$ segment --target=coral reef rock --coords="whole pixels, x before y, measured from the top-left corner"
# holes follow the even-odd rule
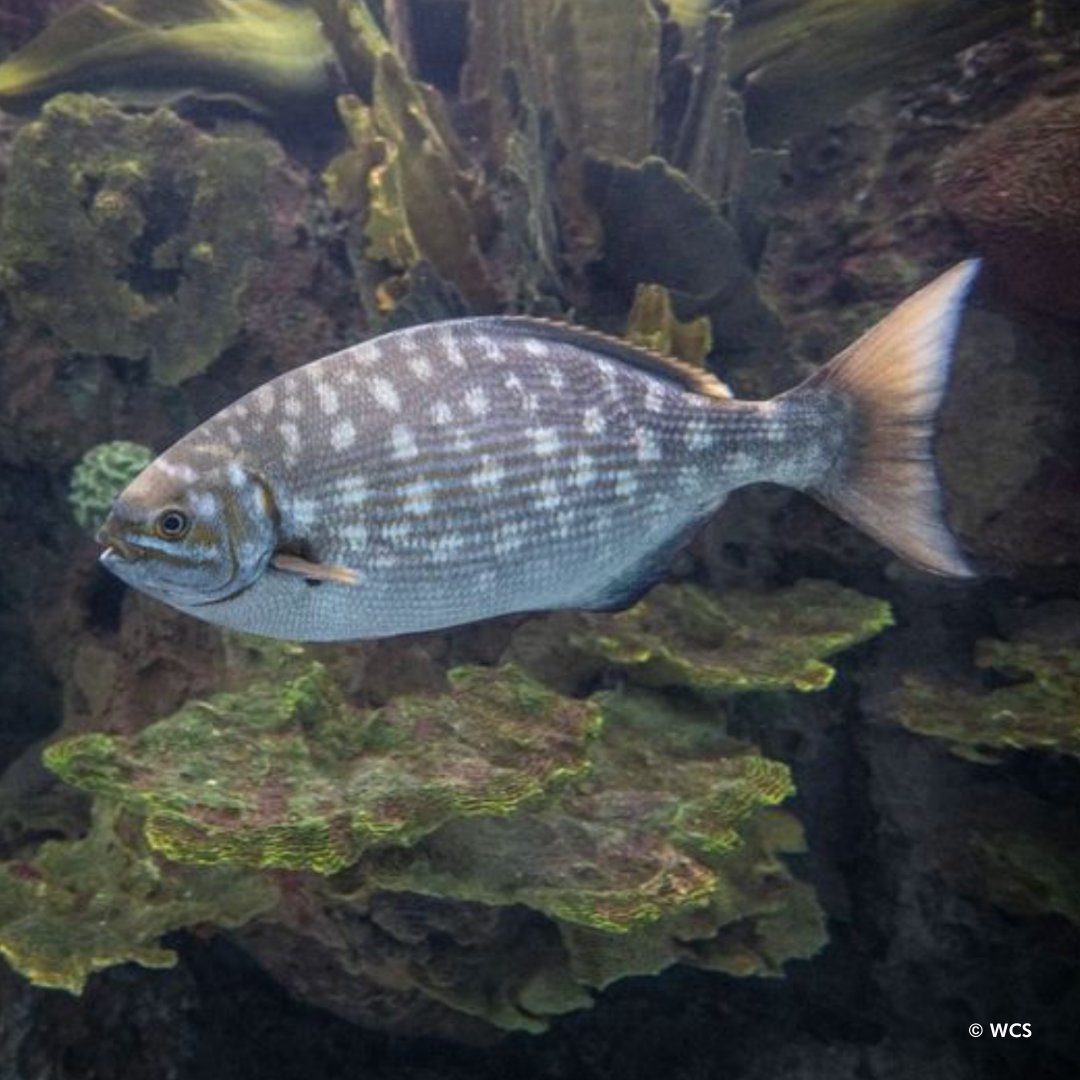
[[[21,129],[13,145],[0,229],[0,283],[20,317],[44,323],[73,350],[149,360],[154,379],[165,384],[177,384],[203,371],[233,340],[241,326],[243,294],[254,262],[269,251],[274,233],[265,195],[269,172],[283,163],[276,143],[248,130],[226,135],[206,135],[164,108],[147,115],[128,115],[103,99],[82,95],[62,95],[47,103],[39,118]]]

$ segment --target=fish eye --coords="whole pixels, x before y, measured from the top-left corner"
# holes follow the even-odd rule
[[[175,541],[183,538],[187,533],[190,527],[190,520],[187,514],[178,509],[172,508],[163,511],[159,514],[154,523],[155,532],[161,539]]]

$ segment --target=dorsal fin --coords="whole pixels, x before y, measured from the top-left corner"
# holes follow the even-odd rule
[[[597,352],[604,356],[665,379],[687,390],[718,399],[727,400],[733,397],[731,390],[719,379],[704,369],[666,355],[638,346],[612,335],[562,322],[530,316],[503,316],[495,318],[508,330],[515,330],[543,341],[566,344]]]

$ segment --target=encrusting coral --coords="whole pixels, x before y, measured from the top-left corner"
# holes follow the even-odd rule
[[[219,927],[240,926],[274,906],[278,890],[269,882],[229,867],[191,869],[165,862],[146,849],[118,809],[98,802],[93,825],[85,839],[45,842],[33,858],[0,864],[0,955],[37,985],[80,993],[90,973],[132,960],[146,967],[171,967],[176,955],[160,944],[159,937],[170,931],[207,922]]]
[[[781,689],[818,690],[828,687],[836,672],[823,658],[875,635],[893,623],[888,604],[826,581],[805,580],[790,588],[767,593],[732,591],[721,596],[695,586],[660,585],[629,611],[612,615],[557,615],[521,628],[515,640],[515,655],[528,668],[555,685],[570,686],[594,678],[600,670],[617,670],[641,686],[682,688],[706,696]]]
[[[332,873],[354,863],[372,845],[408,846],[451,819],[508,814],[586,767],[585,744],[599,721],[596,706],[560,697],[514,669],[460,669],[450,674],[450,692],[434,699],[404,697],[366,715],[349,706],[324,666],[285,651],[262,677],[239,692],[196,702],[128,739],[89,734],[55,744],[46,751],[46,764],[68,782],[131,808],[145,818],[145,837],[153,849],[181,862],[301,869]]]
[[[741,974],[777,972],[787,958],[812,955],[825,940],[822,917],[810,888],[796,881],[781,856],[803,850],[801,827],[778,806],[795,791],[789,769],[727,733],[725,700],[731,692],[824,688],[833,672],[820,658],[888,625],[884,604],[822,582],[770,594],[715,597],[693,586],[659,587],[648,601],[621,615],[575,615],[569,640],[563,616],[541,617],[518,629],[512,656],[541,672],[574,669],[602,682],[620,676],[625,689],[581,698],[544,684],[514,665],[451,669],[444,689],[432,696],[400,695],[378,709],[357,709],[326,670],[300,647],[245,643],[246,676],[236,691],[193,702],[132,735],[76,735],[49,746],[44,761],[64,779],[94,795],[117,853],[161,874],[161,896],[190,875],[231,873],[278,890],[258,894],[264,932],[239,934],[276,970],[276,950],[310,935],[321,969],[343,967],[333,978],[346,998],[351,978],[407,1003],[402,1016],[429,1016],[434,1005],[504,1028],[542,1029],[551,1015],[588,1004],[594,991],[627,974],[655,972],[679,961]],[[149,927],[173,928],[175,921],[134,911],[118,921],[129,943],[75,953],[75,971],[58,974],[12,930],[25,915],[27,894],[12,884],[7,955],[26,973],[72,988],[111,957],[159,963]],[[456,910],[464,954],[454,964],[421,947],[427,918],[442,919]],[[380,928],[405,920],[392,949],[408,956],[407,975],[353,935],[370,940],[375,909]],[[519,912],[532,929],[513,934],[468,931],[482,913]],[[329,1000],[308,979],[299,960],[283,975],[295,993]],[[209,901],[197,921],[236,927],[232,914],[218,920]],[[331,994],[330,1005],[353,1017],[357,1009]],[[55,852],[82,850],[76,840],[55,843]],[[9,882],[30,873],[8,864]]]
[[[68,500],[75,520],[84,531],[93,534],[103,523],[114,500],[127,484],[151,462],[154,456],[152,451],[138,444],[124,441],[115,441],[95,446],[85,453],[73,470],[69,487]]]
[[[1033,640],[1003,641],[988,639],[977,644],[976,665],[1016,681],[996,689],[979,692],[938,684],[922,677],[907,676],[892,702],[892,716],[911,731],[944,739],[957,754],[979,761],[994,761],[995,753],[1015,749],[1043,750],[1080,757],[1080,648],[1074,645]]]
[[[241,326],[243,295],[254,261],[268,252],[273,233],[264,191],[271,171],[283,158],[272,140],[247,130],[225,135],[206,135],[164,108],[147,115],[129,115],[103,99],[85,95],[59,95],[45,106],[39,118],[21,128],[12,148],[0,230],[0,282],[19,317],[44,324],[74,350],[149,360],[154,379],[174,385],[203,371],[231,343]]]

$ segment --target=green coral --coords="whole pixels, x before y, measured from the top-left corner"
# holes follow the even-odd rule
[[[292,902],[274,911],[289,933],[321,941],[321,929],[289,916],[295,906],[331,921],[339,910],[395,927],[409,976],[392,990],[512,1029],[540,1030],[551,1015],[587,1004],[592,991],[628,974],[656,972],[678,961],[740,974],[775,974],[787,959],[811,955],[825,940],[823,919],[810,888],[795,880],[783,857],[804,847],[799,822],[778,807],[794,792],[790,770],[727,732],[723,694],[781,688],[821,689],[833,674],[820,657],[867,636],[889,622],[885,605],[826,583],[806,583],[775,594],[715,596],[689,585],[655,590],[648,602],[620,615],[554,616],[538,621],[551,665],[569,654],[603,680],[622,673],[629,686],[585,699],[562,695],[514,666],[454,669],[436,696],[400,696],[378,709],[353,707],[326,669],[297,646],[247,646],[238,690],[195,703],[133,735],[86,734],[55,743],[45,754],[50,769],[127,816],[120,844],[181,874],[235,871],[238,881],[264,880],[266,868],[308,872],[288,876]],[[450,910],[462,936],[451,954],[417,947]],[[528,920],[524,935],[468,928],[503,918]],[[386,977],[376,961],[362,971],[381,986]],[[640,684],[681,689],[667,697]]]
[[[139,444],[123,441],[114,441],[96,446],[83,455],[73,471],[69,487],[68,500],[75,520],[83,530],[92,534],[102,525],[116,497],[153,459],[153,452]]]
[[[243,925],[275,905],[278,891],[268,882],[227,867],[192,870],[161,861],[144,848],[116,811],[99,802],[93,827],[83,840],[45,842],[31,860],[0,864],[0,955],[37,985],[79,993],[91,973],[128,961],[159,969],[175,964],[175,954],[158,943],[161,936],[170,931],[207,922],[223,927]]]
[[[360,283],[362,299],[372,318],[388,314],[410,288],[412,273],[428,266],[477,310],[492,310],[496,303],[495,283],[483,253],[494,219],[489,197],[452,126],[441,99],[430,87],[412,78],[364,4],[347,4],[326,0],[317,6],[333,35],[343,67],[361,96],[345,95],[338,100],[339,115],[349,136],[350,147],[331,162],[324,176],[330,203],[351,218],[350,255]]]
[[[460,669],[451,673],[449,692],[435,698],[400,698],[381,709],[361,712],[349,706],[323,665],[293,659],[280,670],[255,681],[241,692],[194,703],[130,738],[93,734],[57,742],[46,751],[46,764],[70,783],[128,807],[145,817],[145,836],[153,849],[181,862],[306,869],[329,874],[352,864],[368,849],[380,845],[410,845],[453,818],[509,814],[587,767],[583,748],[599,722],[595,705],[563,699],[514,669]]]
[[[253,261],[268,251],[273,235],[265,194],[270,173],[283,159],[274,142],[253,132],[208,136],[164,108],[147,115],[128,115],[102,99],[83,95],[62,95],[49,102],[38,119],[22,127],[13,144],[0,229],[0,280],[19,316],[44,323],[74,350],[149,360],[156,381],[173,385],[201,372],[231,343],[240,328],[243,295]]]
[[[58,16],[40,35],[0,65],[0,104],[9,107],[62,91],[106,86],[128,98],[158,100],[162,88],[219,92],[290,111],[330,94],[329,63],[333,56],[315,13],[305,6],[266,0],[116,0],[85,3]]]
[[[976,665],[1016,680],[1013,684],[982,693],[936,683],[921,677],[907,676],[892,703],[892,716],[910,731],[945,739],[957,754],[977,760],[994,760],[992,752],[1013,749],[1033,749],[1080,756],[1080,647],[1036,640],[1008,642],[988,639],[977,643]]]
[[[641,686],[681,688],[705,695],[788,689],[807,691],[824,689],[831,683],[836,671],[823,658],[872,637],[893,623],[888,604],[826,581],[803,580],[793,587],[766,593],[731,591],[721,595],[692,585],[663,585],[654,589],[645,600],[624,613],[558,618],[548,624],[538,622],[521,634],[515,644],[517,655],[529,667],[559,680],[559,671],[581,677],[602,668],[618,670]]]
[[[712,346],[712,334],[709,320],[703,317],[685,321],[679,319],[674,312],[669,291],[660,285],[639,285],[629,314],[625,336],[629,341],[654,351],[680,359],[700,367],[705,367],[705,360]]]
[[[603,698],[604,722],[600,738],[589,749],[590,770],[550,804],[501,820],[451,823],[407,853],[376,853],[364,863],[365,880],[380,887],[492,904],[521,904],[559,920],[615,934],[631,933],[657,920],[701,907],[726,888],[724,857],[747,843],[748,823],[762,807],[777,805],[794,792],[789,770],[781,763],[764,759],[728,736],[706,709],[672,706],[657,696],[640,692]]]

